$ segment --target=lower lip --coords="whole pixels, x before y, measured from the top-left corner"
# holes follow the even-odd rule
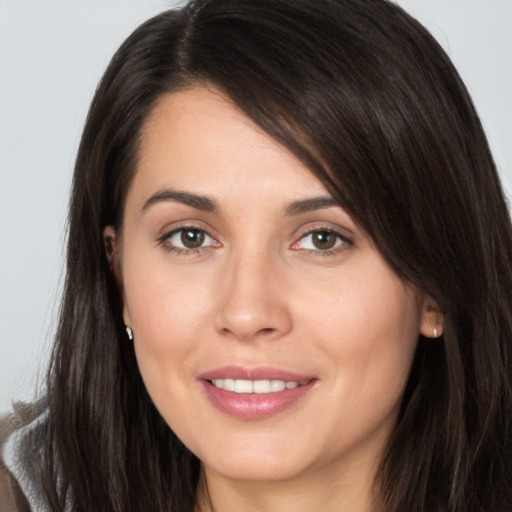
[[[304,397],[313,387],[315,381],[313,380],[303,385],[297,387],[276,392],[259,394],[255,393],[237,393],[224,390],[216,387],[208,381],[202,380],[201,382],[208,398],[215,406],[223,412],[231,416],[248,420],[253,420],[266,418],[274,415],[286,409]]]

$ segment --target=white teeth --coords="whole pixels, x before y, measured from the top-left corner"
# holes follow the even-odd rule
[[[252,393],[253,391],[253,385],[252,381],[246,380],[235,380],[235,387],[234,389],[236,393]]]
[[[268,380],[260,380],[258,381],[254,381],[253,386],[253,392],[256,393],[262,394],[263,393],[270,393],[271,391],[270,381]]]
[[[286,382],[278,380],[273,380],[270,382],[271,392],[275,392],[284,390],[286,387]]]
[[[294,381],[272,380],[259,380],[255,381],[247,380],[221,379],[216,379],[210,382],[217,388],[238,393],[244,393],[248,394],[252,393],[261,394],[281,391],[298,387],[299,383]]]
[[[229,391],[235,391],[235,381],[232,379],[224,379],[222,389],[225,389]]]

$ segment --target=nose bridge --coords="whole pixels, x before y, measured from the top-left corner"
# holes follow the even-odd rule
[[[287,307],[285,291],[280,286],[283,280],[282,269],[279,264],[279,259],[272,252],[261,247],[245,247],[232,252],[223,269],[220,285],[216,325],[218,331],[240,339],[249,339],[256,336],[269,336],[278,337],[288,331],[291,327],[291,318]]]

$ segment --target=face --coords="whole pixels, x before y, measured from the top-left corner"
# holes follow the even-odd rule
[[[138,168],[127,193],[122,232],[117,234],[115,263],[123,289],[125,323],[132,328],[138,364],[148,392],[166,422],[203,463],[207,474],[246,480],[283,480],[374,465],[395,423],[419,332],[426,328],[427,316],[424,297],[411,285],[402,281],[388,266],[361,227],[334,201],[319,181],[295,157],[259,129],[222,96],[210,90],[198,88],[170,94],[160,100],[144,126]],[[112,227],[104,235],[113,235]]]

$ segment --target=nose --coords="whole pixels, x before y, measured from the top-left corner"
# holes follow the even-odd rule
[[[263,255],[246,255],[242,258],[231,259],[220,276],[215,319],[216,330],[223,335],[239,340],[268,339],[278,339],[290,331],[292,327],[292,320],[288,305],[287,295],[282,270],[271,258]]]

